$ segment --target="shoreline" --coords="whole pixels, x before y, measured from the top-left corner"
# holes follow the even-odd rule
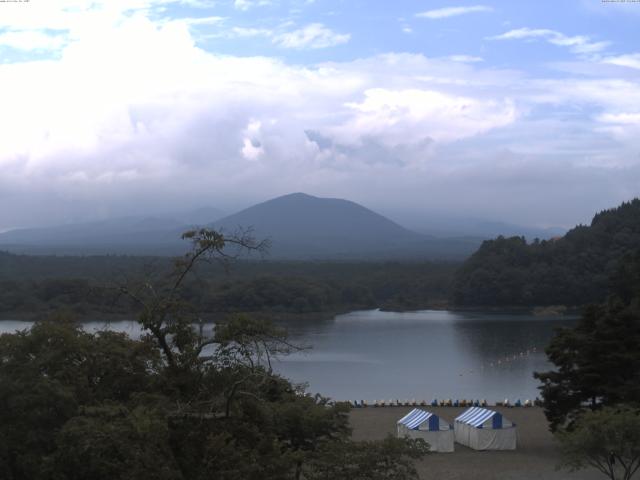
[[[502,314],[529,314],[536,317],[573,317],[582,315],[584,307],[570,306],[529,306],[525,307],[519,306],[492,307],[482,306],[459,306],[440,303],[436,304],[404,308],[397,306],[393,309],[382,306],[359,306],[355,305],[349,308],[312,312],[299,313],[295,312],[258,311],[236,312],[206,312],[201,315],[205,322],[214,322],[235,315],[246,315],[258,318],[265,318],[284,323],[315,321],[328,321],[338,316],[357,311],[370,311],[377,310],[390,313],[404,313],[426,311],[445,311],[465,313]],[[65,309],[35,312],[15,311],[0,312],[0,321],[26,321],[33,322],[60,313],[68,313],[79,322],[133,320],[138,314],[133,312],[127,313],[118,312],[114,313],[97,311],[88,313],[80,313]]]
[[[335,310],[323,312],[308,312],[304,313],[282,312],[255,311],[241,312],[207,312],[200,314],[205,323],[214,323],[235,315],[246,315],[255,318],[264,319],[268,318],[278,322],[287,323],[299,321],[326,321],[331,320],[337,316],[360,310],[354,307],[353,309]],[[80,323],[99,321],[136,321],[139,314],[137,312],[123,313],[117,313],[95,312],[79,314],[75,312],[67,310],[62,310],[58,311],[26,312],[22,311],[4,312],[0,313],[0,321],[17,321],[34,322],[58,314],[68,314],[76,321]]]
[[[404,309],[400,307],[392,310],[384,307],[378,307],[379,310],[385,312],[396,312],[400,313],[421,311],[426,310],[442,311],[487,313],[510,314],[508,313],[521,314],[528,313],[534,316],[572,316],[581,315],[586,306],[574,306],[558,305],[542,306],[538,305],[524,306],[469,306],[441,304],[433,304],[420,307]]]

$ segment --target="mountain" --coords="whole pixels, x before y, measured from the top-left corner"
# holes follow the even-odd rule
[[[208,224],[221,216],[221,211],[209,207],[153,217],[137,216],[123,217],[91,222],[76,223],[42,228],[14,229],[0,234],[0,249],[23,253],[52,254],[100,254],[104,253],[153,254],[174,254],[184,249],[184,244],[180,240],[180,233],[194,226]]]
[[[501,237],[484,243],[463,265],[457,273],[453,285],[453,301],[459,305],[488,306],[579,305],[603,301],[607,294],[610,279],[616,275],[627,257],[640,249],[640,199],[634,199],[615,208],[603,211],[595,215],[589,226],[580,225],[569,231],[565,236],[551,240],[528,243],[520,237]]]
[[[416,233],[401,226],[389,219],[352,201],[332,198],[320,198],[302,193],[293,193],[258,204],[215,222],[213,226],[226,232],[234,232],[239,228],[251,226],[256,238],[269,238],[272,244],[270,256],[277,258],[317,259],[322,258],[340,259],[345,258],[413,258],[417,257],[440,258],[461,258],[469,254],[479,243],[479,239],[441,239]]]
[[[385,217],[354,202],[341,199],[316,197],[302,193],[292,193],[253,206],[215,222],[215,227],[229,229],[251,225],[258,236],[266,234],[274,238],[302,240],[319,244],[336,239],[352,241],[361,241],[367,244],[374,244],[381,240],[386,241],[393,239],[400,241],[420,238],[420,235],[401,226]]]
[[[256,239],[268,238],[271,242],[269,258],[305,260],[325,259],[338,260],[442,259],[447,260],[467,258],[479,245],[481,238],[439,238],[414,232],[371,210],[349,200],[315,197],[302,193],[295,193],[276,198],[253,206],[217,221],[212,217],[217,211],[208,209],[160,217],[130,217],[45,228],[14,230],[0,234],[0,249],[21,253],[58,254],[121,254],[174,255],[183,253],[188,246],[179,238],[183,232],[196,225],[207,225],[231,234],[239,229],[251,228]]]

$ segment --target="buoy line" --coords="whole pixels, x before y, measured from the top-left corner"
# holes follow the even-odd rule
[[[507,397],[502,401],[497,401],[494,403],[490,403],[485,399],[480,400],[454,399],[439,400],[435,399],[429,403],[424,400],[417,401],[416,399],[400,401],[399,399],[383,400],[375,400],[370,403],[364,400],[360,400],[332,401],[331,404],[342,403],[348,403],[354,408],[362,408],[407,407],[411,406],[416,407],[418,406],[427,407],[487,407],[491,406],[496,407],[512,407],[517,408],[521,407],[525,408],[535,406],[542,406],[541,400],[537,397],[533,400],[527,399],[523,402],[519,399],[512,403]]]
[[[534,346],[527,349],[514,354],[510,354],[492,361],[480,365],[479,370],[482,371],[489,369],[501,367],[504,365],[508,365],[516,361],[520,360],[525,359],[539,352],[538,347]],[[471,369],[467,371],[459,373],[458,376],[471,375],[477,373],[477,370]]]

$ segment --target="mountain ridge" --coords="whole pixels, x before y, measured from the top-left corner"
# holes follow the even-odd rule
[[[316,260],[321,259],[425,259],[460,260],[471,254],[479,245],[482,239],[473,237],[439,238],[410,230],[382,215],[353,201],[336,198],[323,198],[297,192],[267,200],[220,219],[199,224],[220,229],[229,234],[240,228],[252,228],[256,238],[271,238],[272,246],[269,256],[276,259]],[[189,246],[179,238],[184,231],[197,226],[174,218],[142,217],[131,217],[43,228],[14,230],[0,234],[0,248],[17,253],[38,254],[85,254],[175,255],[183,253]]]

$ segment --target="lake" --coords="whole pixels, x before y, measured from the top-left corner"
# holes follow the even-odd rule
[[[296,382],[309,382],[309,390],[340,400],[425,400],[453,398],[486,399],[491,402],[504,399],[532,399],[538,396],[538,383],[532,376],[533,371],[543,371],[550,368],[543,351],[557,327],[573,325],[577,319],[566,317],[538,317],[522,314],[456,312],[431,310],[399,313],[370,310],[338,315],[333,320],[287,324],[294,342],[312,346],[310,350],[280,359],[274,366],[278,372]],[[140,330],[135,322],[120,321],[108,323],[109,328],[127,333],[133,337],[139,336]],[[1,321],[0,333],[30,326],[27,322]],[[104,328],[108,325],[101,322],[90,322],[84,325],[89,332]]]
[[[494,313],[466,313],[433,310],[401,313],[374,311],[354,312],[336,317],[333,321],[295,326],[289,329],[297,342],[306,342],[314,347],[310,352],[293,355],[279,362],[278,370],[294,381],[308,381],[310,390],[342,400],[407,399],[425,400],[455,398],[498,400],[532,399],[539,395],[537,382],[532,376],[533,372],[550,369],[544,351],[556,328],[575,324],[576,318],[558,317],[536,317],[531,315]]]

